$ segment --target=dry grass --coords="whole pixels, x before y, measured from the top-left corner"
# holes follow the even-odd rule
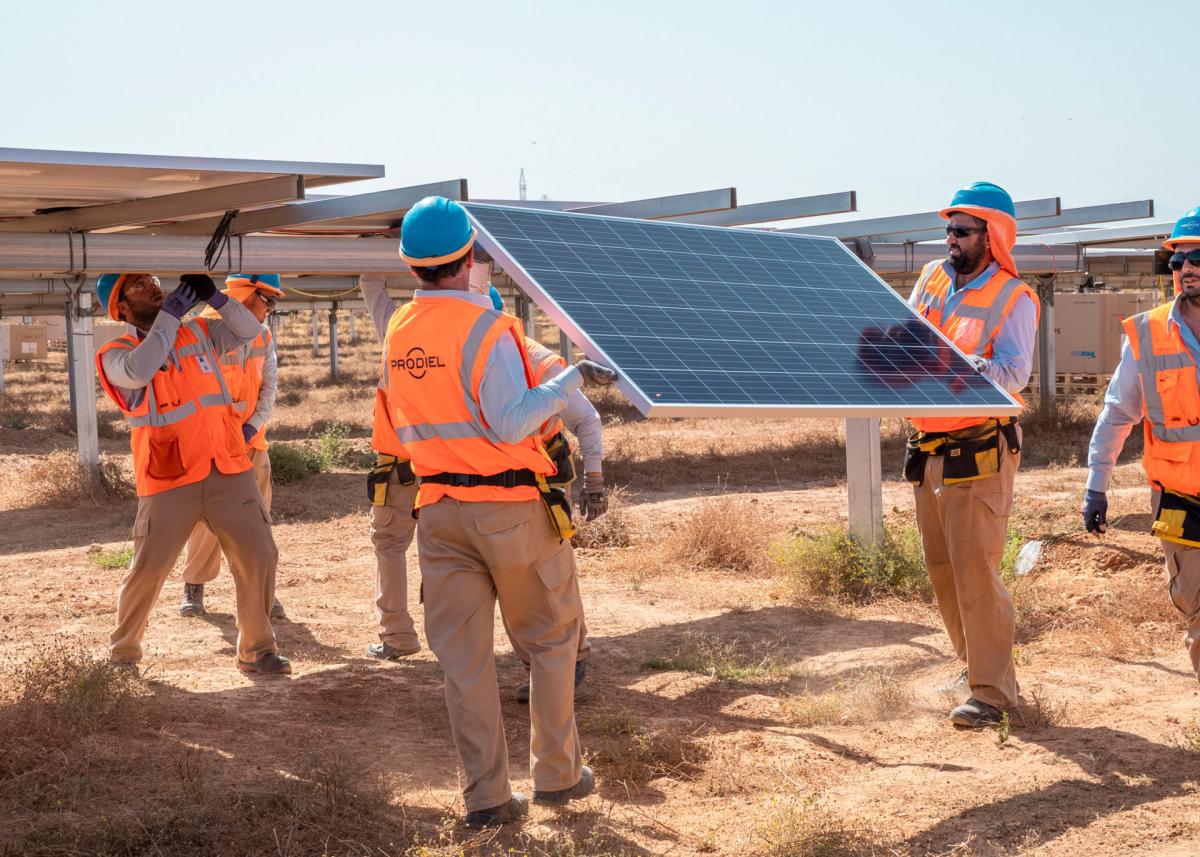
[[[668,556],[683,565],[747,573],[762,572],[770,568],[769,550],[771,535],[767,518],[761,511],[757,500],[726,495],[702,501],[679,524],[666,543]]]
[[[784,679],[796,676],[796,670],[779,657],[779,644],[768,642],[748,643],[718,634],[706,634],[688,631],[677,645],[665,654],[656,654],[642,660],[642,668],[654,670],[687,672],[733,682],[747,682]]]
[[[617,486],[608,492],[608,509],[605,514],[589,522],[578,516],[576,520],[577,530],[573,543],[575,547],[588,549],[625,548],[632,546],[640,536],[634,519],[629,510],[629,492]]]
[[[850,822],[820,805],[818,796],[810,795],[806,797],[778,802],[767,816],[758,826],[757,834],[763,845],[756,853],[760,857],[863,857],[885,853],[882,847],[871,839],[858,825]]]
[[[1056,699],[1042,687],[1028,687],[1020,700],[1013,721],[1015,725],[1032,731],[1069,725],[1069,706],[1065,701]]]
[[[620,784],[627,787],[640,786],[660,777],[689,780],[697,775],[710,752],[697,727],[687,722],[674,722],[662,727],[650,728],[629,710],[612,713],[604,713],[586,718],[580,724],[585,735],[589,763],[593,765],[602,782]]]
[[[813,692],[806,688],[803,693],[790,697],[782,703],[782,712],[786,721],[796,726],[807,727],[862,723],[890,719],[908,711],[912,704],[912,695],[889,668],[873,667],[857,671],[839,682],[832,688],[824,691]]]
[[[31,506],[72,507],[85,504],[100,505],[135,497],[134,485],[126,476],[123,467],[114,460],[103,459],[97,468],[81,465],[76,454],[68,451],[57,451],[37,460],[24,474]]]

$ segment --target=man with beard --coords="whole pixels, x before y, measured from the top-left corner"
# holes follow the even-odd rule
[[[967,666],[943,691],[959,703],[949,715],[955,726],[976,727],[1000,722],[1004,711],[1016,706],[1018,689],[1013,658],[1014,620],[1012,602],[998,574],[1013,500],[1013,481],[1019,464],[1020,432],[1013,418],[968,417],[910,418],[915,430],[909,440],[905,471],[914,486],[917,519],[925,562],[947,632],[958,656]],[[948,259],[925,265],[909,303],[962,350],[980,372],[1017,398],[1029,379],[1039,308],[1035,293],[1020,279],[1011,252],[1016,236],[1015,208],[1009,194],[993,183],[979,182],[958,191],[941,216],[947,219]]]
[[[1143,421],[1144,441],[1143,466],[1152,489],[1153,534],[1160,538],[1164,550],[1169,596],[1188,622],[1185,642],[1195,672],[1200,679],[1200,436],[1200,388],[1197,365],[1200,360],[1200,206],[1180,217],[1164,247],[1173,253],[1169,259],[1175,286],[1175,300],[1123,321],[1127,338],[1091,439],[1083,514],[1086,531],[1099,535],[1106,531],[1107,491],[1119,453],[1134,424]]]
[[[238,637],[237,666],[246,673],[289,674],[291,663],[277,654],[275,637],[268,616],[273,597],[277,555],[268,516],[253,475],[235,399],[221,371],[221,355],[252,342],[262,329],[258,321],[241,303],[218,291],[207,275],[187,275],[165,300],[157,278],[145,273],[104,274],[97,281],[97,296],[112,319],[127,322],[127,333],[107,344],[95,355],[100,384],[129,422],[138,505],[133,531],[133,557],[119,589],[116,626],[109,639],[110,663],[134,671],[142,656],[142,640],[151,609],[193,528],[203,520],[216,536],[229,561],[236,588]],[[181,320],[201,300],[218,312],[221,318]]]

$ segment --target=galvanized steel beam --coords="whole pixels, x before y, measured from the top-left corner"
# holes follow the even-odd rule
[[[668,221],[718,226],[735,226],[857,211],[856,191],[844,192],[742,205],[729,210],[661,218]]]

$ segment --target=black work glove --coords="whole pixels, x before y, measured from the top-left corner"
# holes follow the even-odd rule
[[[596,386],[606,386],[615,382],[618,378],[618,374],[613,370],[589,360],[581,360],[576,366],[582,374],[585,384]]]
[[[1088,489],[1085,493],[1083,509],[1083,517],[1086,530],[1091,533],[1102,534],[1106,531],[1107,524],[1106,517],[1108,504],[1105,492]]]
[[[217,291],[214,281],[207,274],[185,274],[180,277],[180,284],[189,286],[199,301],[210,303]]]
[[[605,513],[608,508],[608,498],[602,475],[598,473],[585,473],[583,481],[582,494],[579,501],[580,512],[587,521],[592,521]]]

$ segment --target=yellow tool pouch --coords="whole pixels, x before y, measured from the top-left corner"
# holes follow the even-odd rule
[[[1162,539],[1191,547],[1200,547],[1200,498],[1185,494],[1163,489],[1160,498],[1155,521],[1152,526],[1152,534]]]
[[[574,482],[577,477],[571,447],[566,435],[560,432],[546,442],[545,447],[547,455],[555,465],[557,470],[555,475],[547,477],[547,482],[551,485],[565,488]]]
[[[550,524],[561,540],[572,538],[576,532],[572,519],[571,503],[568,494],[563,488],[551,486],[543,475],[538,474],[536,478],[540,497],[547,513]]]
[[[387,490],[392,472],[398,470],[400,484],[405,486],[414,484],[415,479],[410,462],[389,454],[378,453],[375,465],[368,474],[367,485],[367,492],[370,503],[377,506],[382,506],[386,503]]]
[[[943,484],[950,485],[987,478],[999,473],[1003,440],[1004,444],[1013,455],[1021,451],[1015,420],[1006,420],[990,421],[977,428],[973,427],[960,432],[940,433],[914,433],[908,440],[904,467],[906,480],[918,486],[923,483],[926,462],[931,455],[944,457],[942,478]]]

